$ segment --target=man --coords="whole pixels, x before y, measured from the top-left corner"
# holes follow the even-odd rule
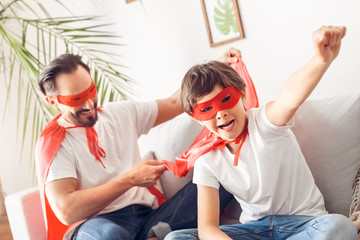
[[[196,188],[192,183],[188,184],[173,197],[157,208],[165,200],[160,192],[153,186],[166,169],[165,165],[160,161],[155,160],[141,161],[137,140],[140,135],[145,134],[153,127],[166,121],[183,112],[178,91],[168,98],[144,103],[126,101],[109,104],[103,108],[98,108],[96,89],[91,77],[89,67],[81,61],[81,57],[70,54],[64,54],[54,60],[45,68],[40,76],[39,85],[47,100],[52,106],[60,110],[61,114],[57,115],[44,129],[37,143],[36,152],[37,169],[47,226],[48,239],[145,239],[150,236],[164,237],[166,233],[176,229],[196,227]],[[240,56],[240,51],[230,48],[219,60],[230,64]],[[231,197],[224,191],[221,207],[224,207]]]

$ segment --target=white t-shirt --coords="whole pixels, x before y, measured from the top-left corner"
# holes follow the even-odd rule
[[[244,223],[252,220],[257,220],[270,215],[302,215],[319,216],[328,213],[325,209],[323,197],[316,185],[312,175],[294,135],[290,129],[293,124],[294,120],[292,120],[285,126],[274,126],[267,118],[265,112],[265,106],[255,109],[251,109],[248,114],[248,127],[249,133],[241,149],[238,166],[233,166],[234,156],[227,148],[213,150],[202,156],[195,162],[194,171],[193,182],[201,185],[213,187],[219,189],[219,182],[228,192],[232,193],[241,206],[242,210],[240,218],[240,222]]]
[[[79,184],[80,189],[85,189],[97,186],[106,183],[130,170],[133,166],[141,161],[137,140],[142,134],[146,134],[154,125],[158,112],[156,101],[146,102],[139,102],[124,101],[108,104],[98,111],[98,120],[94,126],[97,133],[100,147],[104,149],[106,156],[102,161],[106,168],[90,153],[86,136],[85,129],[81,127],[77,128],[67,129],[65,138],[56,154],[50,167],[46,183],[50,182],[57,179],[68,178],[76,178]],[[147,188],[141,187],[132,187],[97,214],[101,214],[111,212],[125,207],[132,204],[140,204],[152,207],[157,206],[157,201],[155,196],[151,194]],[[57,121],[62,126],[67,127],[72,126],[62,118]],[[64,239],[69,239],[74,229],[68,231]]]

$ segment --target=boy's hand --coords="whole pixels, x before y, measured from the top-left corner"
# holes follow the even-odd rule
[[[239,60],[236,59],[239,57],[241,58],[241,54],[240,50],[233,48],[229,48],[223,55],[218,58],[218,61],[229,64],[234,63],[235,63]]]
[[[342,38],[345,36],[346,31],[346,27],[342,26],[322,26],[322,27],[313,33],[313,42],[315,53],[316,56],[320,57],[323,62],[324,63],[328,64],[332,62],[337,56],[339,52]]]

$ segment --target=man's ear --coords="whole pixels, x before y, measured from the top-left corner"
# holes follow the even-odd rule
[[[45,96],[45,100],[53,107],[57,109],[58,109],[58,104],[57,99],[53,96]]]

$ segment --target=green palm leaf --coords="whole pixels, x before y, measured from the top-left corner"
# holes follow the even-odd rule
[[[237,25],[237,23],[232,0],[217,0],[217,4],[214,9],[214,16],[216,28],[224,35],[228,35],[231,31],[235,33],[239,32]]]
[[[4,117],[10,103],[10,94],[17,94],[16,102],[18,117],[17,122],[18,136],[21,143],[21,150],[28,145],[33,150],[37,137],[46,124],[58,111],[52,108],[45,102],[37,83],[40,71],[55,57],[65,52],[82,55],[84,60],[90,67],[92,76],[98,90],[99,104],[127,98],[134,93],[132,89],[133,83],[130,77],[121,72],[124,67],[120,62],[118,54],[114,54],[114,48],[124,46],[118,42],[120,37],[102,29],[107,27],[111,24],[97,24],[101,18],[97,16],[87,16],[75,17],[71,16],[57,17],[51,17],[44,6],[36,0],[13,0],[6,4],[0,2],[0,53],[1,65],[0,70],[5,77],[0,80],[5,87],[7,96],[4,103],[5,108]],[[52,1],[59,3],[60,7],[67,8],[57,0]],[[31,158],[34,163],[33,155],[31,151]]]

